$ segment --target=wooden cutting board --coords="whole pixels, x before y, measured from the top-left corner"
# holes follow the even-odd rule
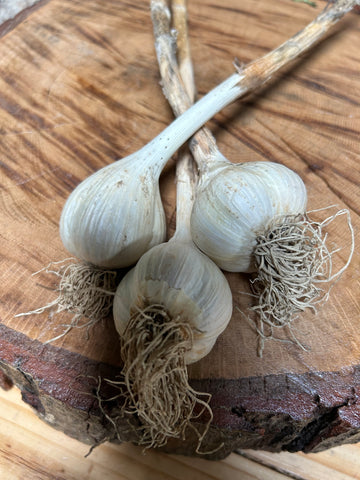
[[[0,318],[0,364],[4,384],[12,381],[21,388],[24,401],[32,405],[46,422],[89,445],[116,437],[111,424],[103,419],[94,395],[97,378],[115,378],[120,368],[118,337],[110,319],[92,328],[88,337],[85,330],[76,329],[52,344],[44,343],[62,332],[67,315],[14,317],[18,313],[35,309],[54,299],[54,278],[46,274],[31,275],[52,261],[60,261],[68,256],[59,239],[58,220],[67,196],[78,183],[99,168],[137,150],[162,130],[173,118],[160,89],[148,2],[54,0],[38,4],[38,8],[0,38],[0,132],[1,190],[0,194],[2,275]],[[329,300],[316,314],[307,311],[294,324],[295,334],[306,350],[289,343],[267,341],[262,359],[257,356],[257,336],[243,314],[252,302],[243,292],[249,291],[248,278],[237,274],[227,274],[234,296],[234,312],[231,322],[208,357],[188,368],[193,387],[212,393],[213,424],[206,445],[225,444],[212,458],[222,458],[236,448],[315,451],[360,439],[360,408],[357,400],[360,392],[359,256],[356,250],[350,266],[332,290]],[[360,109],[359,15],[354,12],[341,21],[322,43],[270,82],[264,90],[227,108],[209,123],[223,153],[234,162],[268,160],[280,162],[296,171],[307,184],[310,210],[332,205],[350,210],[357,243],[359,236],[360,177],[359,158]],[[196,81],[201,96],[233,72],[233,58],[245,63],[267,52],[304,27],[325,5],[319,1],[316,8],[289,0],[228,1],[224,2],[194,0],[189,3],[189,20]],[[329,226],[329,243],[342,249],[334,256],[335,271],[345,263],[350,249],[350,236],[345,217],[340,217]],[[170,235],[174,230],[174,159],[166,167],[161,178],[161,187]],[[187,440],[168,443],[167,451],[193,454],[197,439],[189,434]],[[335,209],[314,214],[321,220]],[[123,440],[135,440],[132,435],[123,431]]]

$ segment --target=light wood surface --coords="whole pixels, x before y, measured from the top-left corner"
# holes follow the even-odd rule
[[[22,402],[19,390],[15,388],[7,392],[0,390],[0,477],[9,480],[56,480],[143,480],[179,480],[185,478],[189,480],[284,480],[288,479],[307,480],[347,480],[360,478],[360,445],[349,445],[333,448],[324,452],[313,454],[290,453],[284,452],[279,454],[249,450],[242,450],[239,454],[233,453],[224,460],[216,462],[174,455],[168,455],[153,451],[143,454],[141,448],[128,444],[116,445],[109,443],[99,446],[86,458],[89,447],[55,430],[37,418],[31,408]]]
[[[154,49],[148,2],[53,0],[39,3],[37,9],[0,39],[0,120],[1,190],[0,194],[2,275],[0,315],[1,367],[25,392],[25,398],[48,421],[61,429],[62,408],[70,409],[65,430],[83,440],[87,434],[73,421],[77,413],[85,431],[83,413],[89,406],[88,396],[79,394],[79,387],[91,389],[93,385],[78,385],[80,374],[97,377],[105,371],[115,376],[120,366],[117,337],[111,321],[95,326],[87,339],[85,331],[75,330],[50,346],[43,343],[61,332],[67,317],[42,315],[15,318],[15,314],[43,306],[55,297],[39,284],[50,287],[53,280],[43,273],[36,278],[31,275],[49,263],[68,256],[59,239],[58,222],[63,204],[73,188],[93,171],[142,147],[173,119],[161,91]],[[317,315],[307,312],[294,324],[298,338],[307,348],[306,352],[293,345],[267,342],[262,360],[256,355],[256,334],[236,308],[231,323],[207,358],[188,369],[194,385],[213,393],[214,425],[241,433],[253,446],[279,448],[285,443],[301,449],[327,448],[334,442],[357,441],[360,434],[358,397],[359,379],[360,257],[356,249],[353,261]],[[225,156],[236,162],[266,159],[281,162],[299,173],[308,187],[309,210],[334,205],[349,208],[358,243],[360,194],[359,145],[360,122],[358,37],[360,16],[352,12],[310,53],[274,79],[263,91],[231,106],[209,123]],[[289,0],[247,0],[241,3],[193,0],[189,2],[189,23],[198,92],[201,96],[233,72],[232,59],[248,62],[275,47],[306,25],[325,5],[319,1],[316,8]],[[174,229],[174,162],[170,161],[160,178],[170,235]],[[343,247],[334,260],[335,271],[347,260],[350,236],[343,218],[329,228],[331,244]],[[234,305],[246,311],[250,298],[238,292],[248,291],[248,278],[235,274],[227,274],[234,294]],[[297,435],[310,434],[313,420],[319,421],[316,435],[297,444]],[[270,421],[280,421],[277,435]]]

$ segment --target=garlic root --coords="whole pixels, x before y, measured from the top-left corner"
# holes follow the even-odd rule
[[[256,299],[256,305],[249,309],[257,313],[257,319],[253,322],[259,335],[258,346],[258,355],[262,356],[265,340],[272,339],[279,340],[274,333],[276,329],[287,327],[291,334],[293,341],[298,344],[301,348],[305,348],[297,339],[291,328],[292,322],[296,319],[298,314],[309,308],[316,312],[317,306],[327,300],[331,289],[350,263],[354,249],[354,234],[348,210],[342,209],[321,222],[310,219],[308,214],[286,218],[280,223],[274,223],[268,230],[258,237],[254,253],[257,270],[251,281],[251,287]],[[332,262],[333,252],[329,251],[327,244],[327,235],[323,230],[340,215],[346,215],[348,227],[351,235],[351,249],[346,263],[338,272],[333,273]],[[331,284],[326,292],[322,287],[324,283]]]
[[[44,271],[58,278],[58,283],[54,290],[58,292],[57,298],[46,305],[31,311],[17,314],[16,317],[39,314],[49,311],[49,317],[64,312],[71,313],[73,316],[69,324],[64,325],[66,328],[63,333],[49,340],[44,343],[50,343],[64,336],[73,328],[86,328],[88,332],[92,326],[108,317],[112,312],[113,299],[118,282],[117,273],[113,270],[105,270],[83,262],[79,262],[74,258],[69,258],[56,262],[52,262],[46,267],[33,274],[36,275]]]
[[[185,438],[185,431],[191,421],[207,411],[210,419],[203,434],[197,433],[201,440],[205,434],[212,419],[212,412],[208,404],[211,395],[197,392],[189,386],[185,355],[193,346],[193,330],[189,322],[183,321],[179,318],[171,318],[163,305],[149,305],[134,313],[121,337],[121,355],[124,365],[126,392],[123,394],[125,398],[125,412],[137,416],[142,426],[139,443],[149,448],[164,446],[170,437]]]

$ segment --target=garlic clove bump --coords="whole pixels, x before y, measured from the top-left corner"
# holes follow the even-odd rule
[[[69,197],[63,209],[60,221],[60,235],[64,245],[70,253],[83,260],[98,266],[112,268],[122,268],[134,264],[142,254],[153,246],[165,241],[166,229],[165,217],[159,191],[158,180],[152,169],[140,162],[136,155],[132,155],[107,166],[96,172],[81,183],[73,191]]]
[[[200,182],[193,208],[191,218],[191,231],[195,244],[219,266],[224,270],[232,272],[250,272],[255,270],[253,252],[257,242],[257,236],[267,230],[275,220],[280,220],[289,215],[303,214],[306,209],[307,198],[305,185],[298,175],[283,165],[271,162],[254,162],[241,164],[231,164],[212,174],[211,170],[207,172],[205,182]]]
[[[180,318],[190,323],[194,333],[192,349],[186,353],[185,359],[186,363],[193,363],[203,357],[210,351],[219,335],[226,327],[231,317],[232,311],[232,297],[229,285],[225,277],[216,265],[190,242],[178,242],[174,237],[170,241],[154,247],[142,256],[135,267],[124,277],[117,289],[114,300],[113,312],[115,324],[120,337],[124,334],[129,319],[137,310],[153,304],[161,304],[171,318]]]

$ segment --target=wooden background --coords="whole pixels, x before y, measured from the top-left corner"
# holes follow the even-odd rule
[[[60,333],[66,317],[42,315],[14,318],[15,314],[42,306],[55,298],[53,293],[38,285],[52,286],[53,279],[44,274],[34,278],[30,275],[49,263],[69,256],[59,240],[58,225],[61,209],[71,190],[93,171],[140,148],[164,128],[173,117],[160,89],[148,2],[52,0],[41,2],[26,16],[7,25],[0,40],[0,132],[1,189],[0,193],[2,276],[0,316],[0,359],[2,369],[21,387],[24,400],[33,405],[43,419],[81,440],[89,441],[82,412],[94,407],[84,391],[94,387],[79,380],[79,375],[115,374],[119,367],[118,341],[111,321],[95,327],[87,340],[85,331],[75,330],[51,346],[42,343]],[[360,439],[358,395],[359,391],[359,256],[356,250],[353,261],[317,315],[307,311],[295,325],[297,338],[307,346],[307,352],[292,345],[267,342],[262,360],[256,354],[256,335],[236,308],[229,326],[209,356],[189,369],[193,384],[213,393],[214,425],[243,433],[245,447],[280,449],[289,444],[292,449],[314,450]],[[359,230],[359,134],[360,130],[359,85],[359,15],[351,13],[311,52],[275,78],[263,91],[231,106],[209,123],[224,154],[234,162],[269,160],[281,162],[299,173],[308,187],[309,210],[333,205],[350,210],[357,241]],[[305,26],[325,5],[319,1],[316,8],[289,0],[245,0],[240,5],[234,0],[223,2],[195,0],[189,3],[189,23],[198,92],[201,96],[233,72],[232,61],[247,62],[267,52]],[[335,270],[343,265],[349,252],[349,232],[344,219],[338,219],[329,229],[330,244],[343,247],[335,258]],[[171,236],[174,229],[174,161],[164,169],[161,186]],[[234,305],[246,311],[250,299],[238,292],[248,289],[246,278],[236,274],[227,274],[234,293]],[[92,418],[94,433],[99,436],[100,423]]]

